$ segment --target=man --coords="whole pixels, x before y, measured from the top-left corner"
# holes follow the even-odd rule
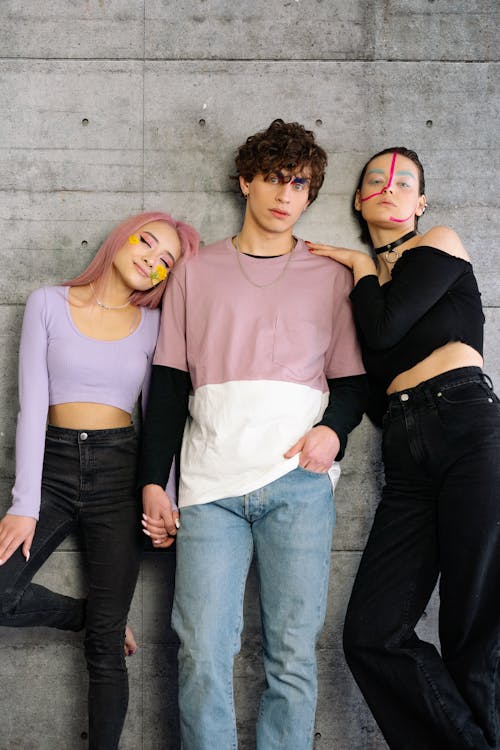
[[[179,498],[181,522],[178,538],[173,626],[179,636],[179,698],[183,747],[187,750],[226,750],[237,747],[232,678],[233,661],[240,645],[244,588],[251,559],[255,556],[259,584],[266,680],[257,727],[258,750],[306,750],[312,746],[317,689],[315,645],[324,621],[334,512],[332,483],[328,473],[335,459],[342,456],[348,433],[361,419],[365,377],[348,298],[353,278],[340,264],[310,255],[304,242],[293,235],[294,223],[315,199],[323,181],[327,158],[311,133],[298,124],[275,120],[267,130],[253,135],[239,149],[236,159],[240,187],[246,202],[243,227],[237,235],[204,248],[196,258],[174,269],[164,301],[162,324],[153,370],[140,474],[146,519],[145,526],[157,547],[170,545],[180,524],[164,489],[172,459],[182,440]]]

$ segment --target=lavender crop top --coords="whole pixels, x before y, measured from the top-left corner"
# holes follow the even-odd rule
[[[62,403],[87,402],[109,405],[131,413],[141,392],[145,397],[159,326],[159,311],[142,307],[140,323],[134,332],[125,338],[109,341],[93,339],[80,332],[72,320],[68,297],[69,287],[42,287],[28,297],[24,315],[19,356],[19,408],[16,437],[16,481],[12,491],[13,501],[8,513],[38,518],[40,504],[43,461],[47,415],[49,406]]]

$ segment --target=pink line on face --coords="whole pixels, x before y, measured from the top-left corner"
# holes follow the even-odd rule
[[[378,192],[374,193],[370,195],[365,198],[361,199],[361,202],[364,202],[372,198],[382,194],[383,192],[391,186],[395,168],[395,163],[397,154],[395,151],[393,154],[390,170],[389,179],[387,184]]]
[[[390,221],[399,223],[403,223],[409,220],[414,214],[413,210],[408,217],[404,219],[398,219],[394,217],[390,216],[389,219]]]

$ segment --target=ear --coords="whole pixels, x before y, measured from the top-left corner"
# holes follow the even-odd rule
[[[355,193],[354,203],[354,207],[356,211],[361,211],[361,204],[360,191],[358,188]]]
[[[241,191],[244,197],[247,198],[249,190],[250,182],[245,179],[244,177],[240,175],[239,178],[239,182]]]
[[[415,214],[420,217],[424,213],[426,208],[427,202],[426,198],[424,194],[422,194],[419,198]]]

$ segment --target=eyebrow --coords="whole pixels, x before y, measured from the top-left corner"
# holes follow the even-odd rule
[[[144,230],[143,234],[147,234],[150,236],[158,243],[159,243],[159,241],[157,237],[151,232],[147,230]],[[175,265],[176,260],[172,253],[170,251],[166,250],[165,252],[172,260]]]
[[[395,174],[400,175],[406,175],[411,177],[415,179],[415,175],[411,172],[402,170],[403,171],[399,171]]]
[[[377,173],[384,174],[384,170],[380,169],[373,168],[373,169],[368,170],[366,174]]]

